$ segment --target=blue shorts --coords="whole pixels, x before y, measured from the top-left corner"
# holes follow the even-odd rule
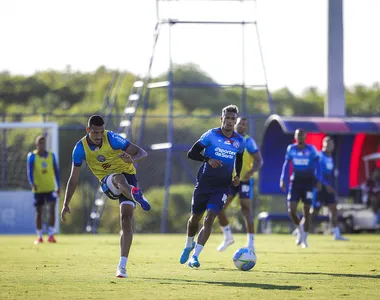
[[[45,193],[34,193],[34,206],[37,207],[45,205],[45,203],[56,203],[56,201],[58,197],[56,192],[49,192]]]
[[[287,197],[287,201],[290,202],[297,202],[301,200],[305,204],[312,204],[313,194],[314,189],[315,185],[315,180],[314,176],[309,178],[296,178],[291,181],[289,185],[289,189]]]
[[[312,206],[316,209],[319,209],[323,206],[321,205],[327,206],[331,204],[335,204],[336,202],[336,198],[334,193],[328,193],[328,192],[325,186],[322,186],[322,189],[319,191],[315,191],[315,195],[313,198]]]
[[[242,199],[253,199],[253,179],[252,177],[249,181],[241,182],[240,183],[238,186],[231,185],[229,189],[229,193],[227,194],[235,196],[239,193],[239,198]]]
[[[227,199],[228,192],[230,187],[216,187],[204,189],[197,187],[194,190],[192,200],[192,205],[191,209],[192,213],[201,214],[210,209],[215,211],[217,214],[221,211]]]
[[[112,180],[113,175],[117,175],[115,174],[111,174],[106,176],[100,181],[100,183],[102,190],[107,197],[113,200],[119,200],[119,204],[120,204],[125,201],[133,202],[135,205],[135,201],[124,196],[119,189],[118,189],[113,185]],[[122,173],[126,179],[129,185],[131,185],[137,187],[137,179],[135,175],[135,174]]]

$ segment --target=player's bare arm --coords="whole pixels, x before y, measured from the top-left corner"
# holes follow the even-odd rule
[[[78,181],[80,174],[80,166],[75,166],[73,163],[72,167],[66,190],[65,195],[63,206],[61,213],[61,220],[66,223],[65,215],[70,212],[69,204],[76,189],[78,182]]]
[[[250,179],[248,178],[251,178],[253,174],[259,170],[260,170],[263,165],[263,159],[260,151],[258,151],[250,155],[253,157],[254,161],[253,165],[251,170],[250,170],[243,176],[242,181],[246,181]]]
[[[124,162],[128,163],[132,163],[137,161],[148,156],[147,152],[145,150],[138,146],[132,143],[131,142],[127,149],[120,154],[119,155],[120,158],[123,159]]]

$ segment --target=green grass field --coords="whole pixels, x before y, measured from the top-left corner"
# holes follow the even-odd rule
[[[0,236],[0,299],[180,299],[352,299],[380,299],[379,286],[380,280],[380,235],[352,235],[349,242],[333,242],[330,236],[314,235],[309,237],[309,249],[302,249],[295,246],[293,237],[289,235],[256,235],[257,264],[253,270],[246,272],[239,271],[234,266],[231,259],[234,251],[245,244],[245,235],[235,235],[236,242],[226,252],[220,253],[215,250],[222,237],[220,233],[214,233],[200,256],[201,268],[197,270],[179,264],[179,258],[185,239],[185,235],[135,235],[128,265],[128,279],[119,279],[114,276],[119,257],[119,239],[117,235],[78,235],[74,236],[66,235],[57,236],[58,244],[49,244],[33,245],[34,236]]]

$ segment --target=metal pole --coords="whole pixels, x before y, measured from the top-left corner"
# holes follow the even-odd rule
[[[245,25],[246,24],[242,23],[242,113],[244,116],[247,112],[246,95],[246,88],[245,83],[246,83],[245,64]]]
[[[168,124],[168,142],[173,146],[173,72],[172,68],[171,33],[171,25],[169,25],[169,66],[168,79],[169,83],[168,90],[168,119],[169,117]],[[170,190],[171,165],[172,163],[172,146],[167,149],[166,161],[165,182],[165,196],[163,210],[162,214],[161,231],[162,233],[166,233],[167,229],[167,220],[169,200]]]
[[[344,58],[343,9],[343,0],[329,0],[328,5],[328,95],[325,101],[324,111],[324,115],[328,117],[344,117],[346,114],[345,95],[344,84]]]

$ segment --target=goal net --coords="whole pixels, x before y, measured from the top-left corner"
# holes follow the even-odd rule
[[[35,149],[35,138],[39,135],[45,135],[47,150],[52,151],[56,156],[57,161],[59,160],[58,137],[58,124],[53,122],[38,123],[28,122],[0,122],[0,234],[26,234],[35,232],[35,212],[33,196],[27,177],[27,154]],[[59,232],[59,217],[58,219],[59,206],[57,202],[56,209],[56,216],[55,231]]]

